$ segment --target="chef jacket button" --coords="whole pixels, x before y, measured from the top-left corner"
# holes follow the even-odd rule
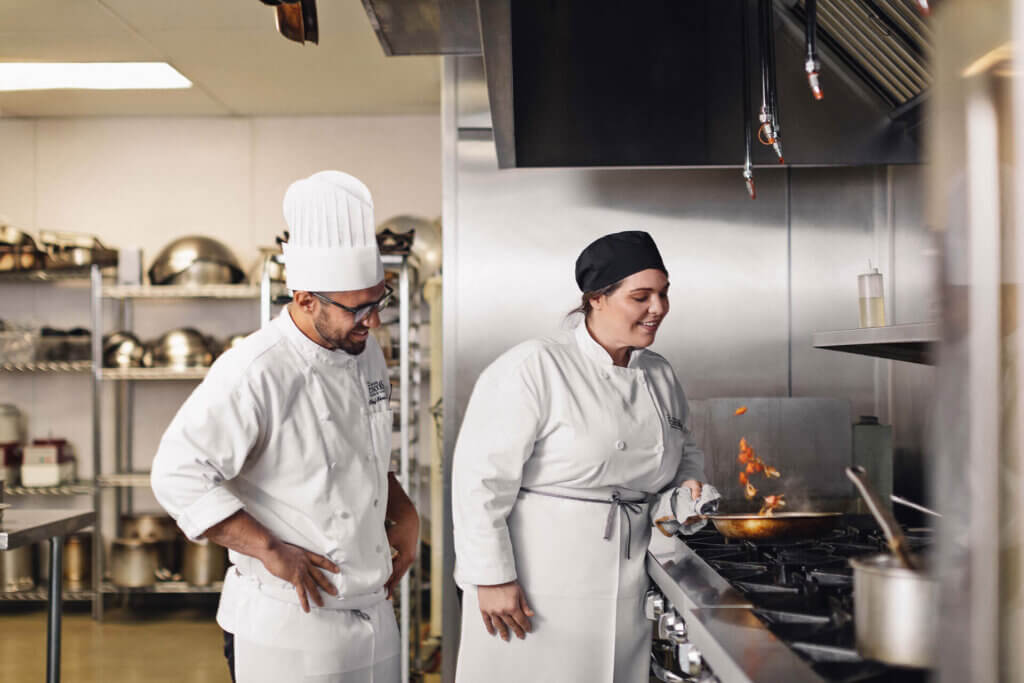
[[[382,546],[378,544],[375,549],[377,553],[383,552],[382,551]]]
[[[618,450],[624,450],[626,446],[625,442],[621,440],[617,440],[615,444],[615,448]]]
[[[602,377],[605,379],[610,379],[611,375],[606,371],[602,373]]]
[[[339,513],[336,515],[342,519],[348,519],[351,515],[347,512],[343,511]]]
[[[334,469],[335,468],[337,463],[332,461],[328,464],[328,468],[330,469]]]
[[[374,499],[373,502],[373,506],[376,507],[377,507],[379,503],[379,499]]]

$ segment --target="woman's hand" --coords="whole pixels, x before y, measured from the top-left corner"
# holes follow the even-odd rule
[[[535,614],[528,605],[524,593],[516,580],[503,584],[477,587],[478,603],[486,629],[492,635],[499,634],[504,641],[510,641],[509,631],[513,631],[519,639],[525,639],[526,635],[532,628],[529,618]]]
[[[696,502],[700,497],[702,489],[702,483],[691,479],[683,482],[681,485],[687,487],[690,491],[693,501]]]

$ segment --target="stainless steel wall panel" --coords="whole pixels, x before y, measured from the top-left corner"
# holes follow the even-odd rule
[[[937,284],[938,280],[938,246],[934,234],[925,222],[925,172],[922,166],[909,165],[888,167],[893,205],[894,246],[892,263],[893,281],[892,323],[897,324],[937,320],[939,309]]]
[[[580,297],[573,278],[574,261],[585,244],[606,233],[626,229],[647,229],[657,240],[670,273],[672,309],[653,348],[666,356],[678,372],[690,396],[698,397],[737,395],[785,396],[787,392],[787,297],[785,203],[785,171],[774,170],[758,173],[759,197],[755,203],[746,198],[738,173],[729,171],[653,170],[498,170],[493,142],[462,140],[458,144],[459,171],[456,224],[445,226],[457,244],[456,263],[445,263],[456,291],[458,356],[456,375],[457,413],[460,417],[478,373],[500,353],[523,340],[556,332]]]
[[[492,125],[486,82],[484,75],[483,61],[478,57],[453,57],[456,83],[457,128],[462,129],[490,129]]]
[[[811,337],[815,331],[851,329],[859,326],[857,275],[867,271],[869,259],[879,264],[879,248],[876,239],[876,195],[877,171],[873,168],[792,169],[791,204],[792,377],[793,395],[850,399],[854,415],[877,415],[875,372],[876,359],[812,348]]]
[[[836,399],[804,398],[754,398],[695,399],[691,404],[692,415],[690,425],[698,442],[705,451],[707,480],[715,485],[722,494],[728,509],[733,511],[760,508],[762,495],[786,493],[789,511],[809,510],[823,499],[849,499],[853,494],[850,483],[843,474],[844,468],[851,464],[852,442],[850,407],[848,401]],[[738,445],[741,438],[745,439],[758,456],[781,472],[781,479],[769,481],[758,475],[751,475],[751,481],[761,492],[753,502],[747,502],[738,476],[743,466],[737,462]],[[736,416],[735,411],[740,405],[748,408],[744,415]]]
[[[888,168],[892,196],[893,248],[892,261],[892,317],[894,324],[938,320],[938,250],[934,234],[925,222],[925,168],[920,166],[893,167]],[[937,376],[934,367],[893,362],[891,369],[891,422],[893,426],[894,479],[898,493],[912,500],[931,502],[925,475],[931,449],[929,444]]]

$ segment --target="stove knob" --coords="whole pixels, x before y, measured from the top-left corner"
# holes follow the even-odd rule
[[[673,609],[665,613],[658,619],[658,638],[664,640],[671,640],[674,642],[681,642],[686,640],[686,628],[680,616]]]
[[[688,642],[676,645],[676,659],[680,672],[685,675],[691,677],[696,677],[701,674],[703,667],[703,659],[702,655],[693,644]]]
[[[671,625],[668,630],[667,637],[669,641],[675,644],[679,644],[688,643],[688,635],[685,622],[680,617],[676,622]]]
[[[658,621],[661,616],[665,611],[665,598],[655,589],[651,589],[646,594],[644,603],[645,607],[645,615],[648,620],[653,621]]]

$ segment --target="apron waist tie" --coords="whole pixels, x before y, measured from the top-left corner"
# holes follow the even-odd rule
[[[627,543],[625,551],[626,559],[631,559],[631,539],[632,515],[643,513],[642,505],[649,503],[649,496],[643,499],[633,500],[623,499],[618,491],[613,492],[610,499],[588,498],[531,489],[523,487],[520,491],[553,498],[609,505],[609,510],[605,527],[604,540],[611,540],[616,519],[620,514],[626,519]]]

